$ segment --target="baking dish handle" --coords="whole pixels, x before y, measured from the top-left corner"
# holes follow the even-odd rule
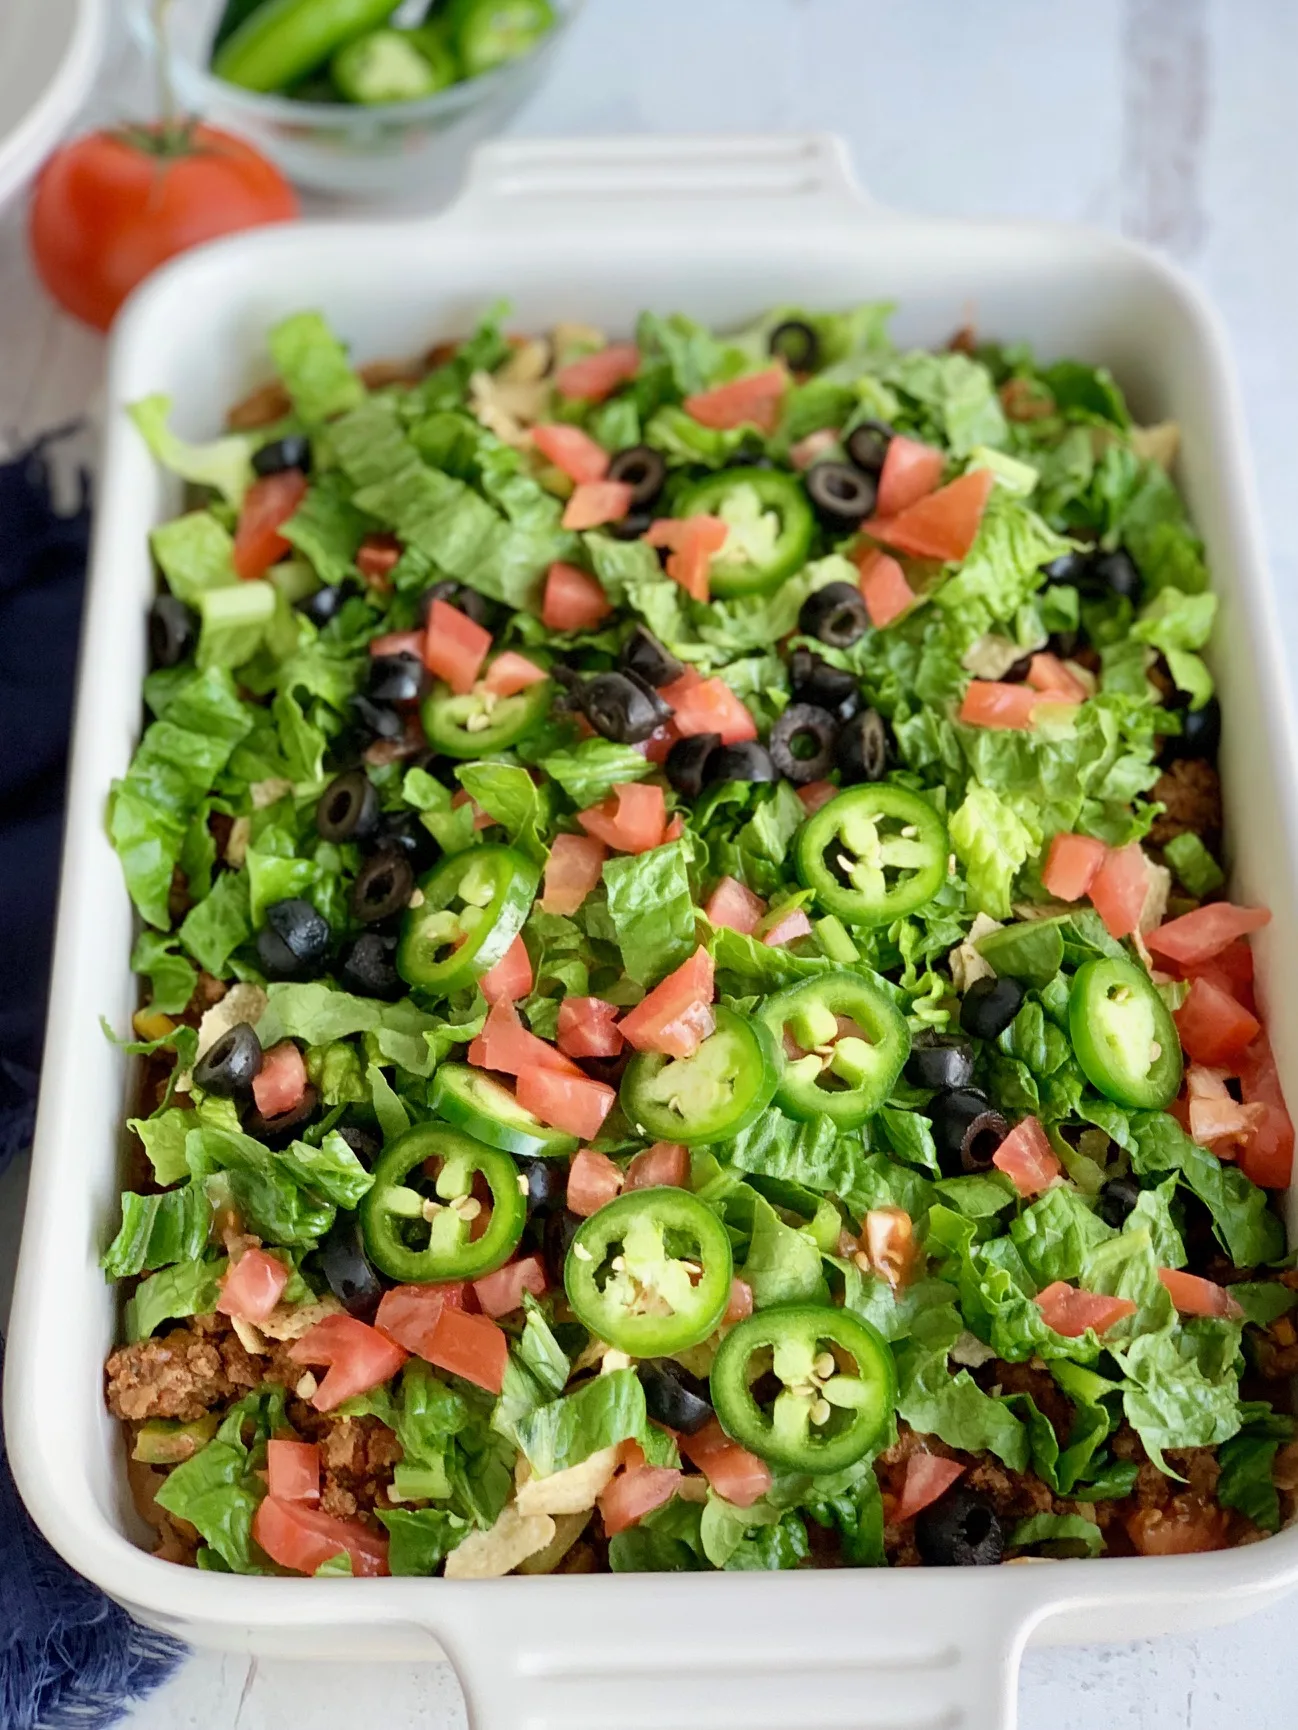
[[[655,206],[669,209],[675,225],[696,220],[714,225],[721,210],[741,207],[745,222],[761,211],[780,223],[848,216],[857,219],[874,204],[855,179],[845,141],[828,133],[742,136],[646,136],[494,142],[474,152],[462,194],[442,220],[451,225],[472,229],[563,225],[566,219],[584,226]]]
[[[677,1574],[662,1581],[649,1619],[619,1627],[610,1598],[619,1592],[617,1576],[556,1577],[460,1588],[450,1615],[438,1614],[434,1630],[456,1669],[466,1695],[469,1730],[802,1730],[1013,1730],[1019,1656],[1034,1614],[1027,1594],[988,1591],[971,1602],[969,1576],[906,1570],[888,1578],[886,1593],[853,1591],[851,1575],[837,1570],[816,1574],[698,1576]]]

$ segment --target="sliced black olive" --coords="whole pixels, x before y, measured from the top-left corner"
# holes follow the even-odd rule
[[[721,746],[720,736],[714,732],[688,736],[678,740],[671,746],[664,764],[665,773],[671,786],[686,798],[695,799],[701,793],[710,758]]]
[[[364,1126],[337,1126],[336,1131],[347,1144],[363,1165],[371,1169],[381,1155],[383,1144],[382,1137],[377,1131]]]
[[[625,516],[612,523],[605,525],[605,531],[620,541],[634,541],[640,539],[649,529],[654,519],[652,511],[630,511]]]
[[[582,708],[592,726],[605,737],[619,743],[633,744],[648,739],[672,712],[651,688],[623,672],[614,671],[597,675],[586,683],[581,694]]]
[[[1141,1192],[1139,1184],[1131,1177],[1116,1177],[1105,1182],[1099,1193],[1096,1211],[1105,1222],[1116,1229],[1120,1229],[1137,1205]]]
[[[350,697],[349,702],[362,732],[370,738],[395,739],[402,737],[405,730],[404,718],[394,709],[384,704],[377,703],[364,696],[357,694]]]
[[[997,1038],[1014,1020],[1024,1001],[1025,989],[1018,980],[1007,977],[985,977],[974,982],[966,992],[961,1008],[960,1023],[962,1030],[973,1037],[989,1040]]]
[[[1083,645],[1083,635],[1079,629],[1052,633],[1047,642],[1047,650],[1061,659],[1072,659]]]
[[[329,924],[311,903],[301,898],[288,898],[269,905],[266,909],[266,923],[258,934],[257,948],[262,968],[271,979],[303,981],[317,977],[323,972],[328,957],[331,935]]]
[[[356,995],[387,999],[394,999],[402,994],[403,984],[396,967],[395,958],[397,939],[395,935],[376,931],[368,931],[359,935],[343,950],[339,964],[339,977],[345,988]]]
[[[870,708],[853,717],[839,729],[834,759],[846,784],[878,781],[886,774],[891,754],[891,741],[887,724],[877,711]]]
[[[799,631],[837,648],[848,648],[861,637],[869,626],[869,617],[861,591],[847,582],[831,582],[812,593],[803,604],[799,614],[798,625]]]
[[[193,1081],[205,1091],[222,1097],[233,1098],[247,1093],[262,1067],[262,1048],[252,1024],[240,1022],[228,1029],[195,1064],[193,1070]]]
[[[746,468],[773,469],[777,466],[773,459],[757,448],[742,447],[729,457],[722,466],[726,469],[742,469]]]
[[[306,474],[310,472],[312,459],[310,440],[306,435],[288,435],[280,439],[264,445],[254,452],[251,459],[252,468],[257,475],[262,477],[293,470]]]
[[[1091,561],[1090,572],[1092,580],[1098,585],[1116,595],[1135,601],[1139,599],[1142,588],[1142,580],[1139,570],[1131,556],[1123,547],[1110,552],[1100,554]]]
[[[921,1511],[915,1520],[915,1542],[923,1564],[931,1566],[974,1566],[997,1565],[1002,1561],[1005,1541],[1002,1526],[994,1510],[984,1498],[962,1486],[958,1486]]]
[[[659,452],[644,444],[621,449],[611,457],[606,477],[610,481],[616,481],[630,486],[632,490],[630,505],[632,511],[644,510],[656,500],[661,492],[667,476],[666,462]]]
[[[973,1048],[967,1039],[926,1030],[915,1035],[904,1072],[906,1078],[913,1086],[943,1090],[965,1088],[973,1076],[974,1057]]]
[[[405,852],[417,874],[433,864],[439,855],[438,845],[414,812],[406,810],[384,813],[380,818],[372,839],[376,848]],[[457,790],[459,783],[451,783]]]
[[[1179,759],[1200,758],[1213,761],[1218,754],[1221,732],[1221,708],[1218,700],[1214,695],[1198,710],[1187,709],[1180,712],[1181,733],[1164,735],[1161,752],[1162,761],[1169,762]]]
[[[427,675],[422,661],[416,656],[406,652],[393,655],[372,657],[369,666],[366,693],[370,700],[381,703],[417,702],[426,687]]]
[[[351,909],[357,919],[368,924],[380,922],[405,909],[415,886],[414,870],[405,852],[385,850],[369,856],[358,871],[351,890]]]
[[[656,688],[671,684],[682,676],[685,667],[642,625],[637,625],[623,646],[620,657],[622,667]]]
[[[757,783],[776,781],[779,777],[770,755],[764,746],[754,741],[747,741],[731,746],[720,745],[707,759],[704,780],[709,785],[735,781]]]
[[[567,1172],[563,1162],[541,1159],[528,1160],[520,1158],[516,1162],[520,1172],[527,1180],[527,1209],[529,1214],[549,1214],[563,1208],[566,1195]]]
[[[378,792],[364,770],[357,768],[341,773],[326,788],[317,804],[315,818],[317,830],[323,839],[337,843],[364,839],[376,829],[380,817]]]
[[[834,533],[844,533],[855,528],[873,511],[878,487],[872,477],[854,465],[840,462],[824,461],[815,464],[805,472],[804,482],[808,495],[822,525]]]
[[[695,1434],[709,1422],[713,1415],[708,1384],[668,1359],[639,1361],[636,1371],[643,1388],[647,1413],[651,1419],[680,1433]]]
[[[273,1146],[282,1146],[296,1138],[297,1133],[315,1114],[319,1102],[316,1088],[308,1084],[297,1104],[269,1118],[255,1109],[244,1118],[243,1127],[245,1132]]]
[[[318,1253],[319,1265],[331,1291],[349,1314],[363,1321],[371,1321],[383,1295],[384,1287],[365,1253],[359,1222],[355,1214],[341,1214],[320,1245]]]
[[[871,420],[862,423],[851,432],[845,442],[846,454],[851,462],[865,472],[876,476],[881,472],[893,434],[893,429],[885,423],[877,420]]]
[[[819,362],[820,344],[815,330],[803,320],[785,320],[773,328],[768,337],[768,350],[773,357],[783,360],[792,372],[810,372],[815,370]]]
[[[148,635],[151,666],[165,668],[176,666],[192,652],[197,643],[199,631],[199,616],[174,595],[165,593],[156,597],[150,608],[148,619]]]
[[[562,1290],[566,1259],[574,1238],[583,1221],[563,1207],[549,1214],[545,1222],[543,1242],[544,1259],[551,1282],[557,1289]]]
[[[778,773],[797,786],[824,779],[833,766],[837,727],[833,717],[826,711],[810,704],[794,703],[787,708],[772,727],[768,744],[770,757]]]
[[[1070,550],[1043,567],[1043,573],[1048,584],[1056,583],[1074,586],[1080,589],[1093,586],[1090,568],[1091,554],[1077,550]]]
[[[928,1107],[940,1168],[945,1176],[951,1177],[989,1169],[993,1156],[1009,1132],[1008,1122],[981,1092],[968,1088],[945,1089],[933,1098]]]
[[[426,626],[433,601],[440,600],[451,605],[485,629],[492,630],[495,622],[495,610],[490,600],[473,588],[450,579],[444,579],[432,585],[421,594],[419,605],[419,624]]]
[[[1032,654],[1021,656],[1000,674],[1000,681],[1004,683],[1023,683],[1031,670]]]
[[[347,597],[347,592],[342,585],[325,585],[296,604],[296,609],[319,628],[323,628],[339,613]]]
[[[848,721],[862,708],[864,700],[858,680],[849,672],[833,667],[813,651],[800,647],[791,653],[788,663],[793,703],[810,704],[828,712],[839,722]]]

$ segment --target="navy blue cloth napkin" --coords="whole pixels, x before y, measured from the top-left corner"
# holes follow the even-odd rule
[[[48,982],[50,945],[57,883],[71,705],[90,518],[88,479],[82,474],[80,502],[68,515],[55,510],[49,460],[54,434],[0,467],[0,1173],[30,1141]],[[0,1438],[0,1730],[97,1730],[120,1719],[129,1701],[163,1682],[186,1653],[183,1645],[142,1628],[54,1554],[37,1532],[16,1493]]]

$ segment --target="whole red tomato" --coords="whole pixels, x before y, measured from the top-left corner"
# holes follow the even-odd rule
[[[277,169],[242,140],[215,128],[193,123],[99,131],[74,141],[54,153],[37,182],[30,215],[30,237],[37,270],[46,288],[65,309],[97,329],[106,330],[129,292],[162,263],[189,248],[222,235],[295,217],[299,208],[295,192]]]

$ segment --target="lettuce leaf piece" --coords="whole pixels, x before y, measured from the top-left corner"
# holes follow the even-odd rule
[[[186,1137],[186,1159],[193,1177],[201,1180],[221,1174],[234,1200],[251,1229],[271,1243],[286,1245],[313,1245],[332,1225],[336,1207],[300,1185],[297,1174],[301,1163],[290,1157],[279,1155],[252,1138],[235,1131],[209,1125],[192,1129]]]
[[[170,396],[155,393],[128,407],[128,412],[156,460],[166,469],[192,484],[209,487],[220,493],[229,505],[237,509],[253,478],[251,455],[258,442],[255,437],[243,434],[230,434],[201,445],[192,444],[173,432],[168,425],[172,404]]]
[[[1266,1327],[1281,1315],[1289,1313],[1298,1303],[1298,1293],[1276,1281],[1236,1282],[1229,1287],[1231,1294],[1243,1309],[1246,1320],[1258,1326]]]
[[[150,1008],[158,1013],[173,1015],[181,1013],[187,1007],[197,982],[197,971],[178,951],[178,939],[147,928],[141,931],[132,950],[130,965],[134,972],[148,977],[150,984]]]
[[[169,1473],[155,1495],[160,1506],[193,1525],[230,1570],[244,1575],[268,1571],[255,1557],[251,1531],[253,1517],[266,1491],[263,1479],[267,1439],[287,1428],[284,1390],[276,1388],[250,1393],[229,1410],[212,1440]]]
[[[826,955],[797,956],[783,945],[770,945],[725,926],[715,927],[708,925],[705,943],[721,974],[735,976],[724,981],[727,987],[744,991],[770,992],[801,979],[833,969],[836,963]]]
[[[366,397],[365,387],[348,362],[346,351],[319,312],[308,311],[291,315],[272,327],[267,337],[272,359],[298,414],[309,424],[321,422],[358,406]]]
[[[125,1305],[124,1322],[127,1340],[132,1343],[151,1336],[164,1321],[211,1313],[214,1309],[228,1265],[226,1256],[214,1259],[192,1260],[164,1268],[139,1283]]]
[[[357,997],[317,981],[301,983],[272,982],[267,986],[268,1003],[258,1024],[258,1035],[265,1048],[287,1038],[298,1039],[309,1045],[323,1044],[379,1027],[384,1007],[377,999]]]
[[[367,530],[367,518],[351,503],[350,490],[337,471],[326,471],[312,479],[310,488],[296,512],[281,526],[280,533],[303,554],[322,584],[334,586],[355,573],[355,554]]]
[[[704,1553],[714,1567],[734,1570],[769,1571],[796,1568],[810,1554],[805,1524],[796,1512],[755,1503],[742,1510],[711,1492],[701,1514],[700,1535]]]
[[[1248,1402],[1241,1405],[1243,1426],[1239,1434],[1222,1444],[1217,1454],[1221,1470],[1216,1497],[1222,1506],[1237,1508],[1263,1530],[1273,1532],[1280,1528],[1281,1512],[1273,1474],[1274,1459],[1281,1445],[1293,1438],[1295,1426],[1291,1418],[1275,1412],[1264,1402]]]
[[[752,1288],[756,1307],[788,1302],[824,1302],[828,1296],[819,1247],[808,1231],[787,1225],[767,1200],[745,1184],[725,1202],[726,1224],[739,1226],[748,1236],[747,1253],[739,1274]]]
[[[663,315],[642,311],[636,323],[636,341],[641,353],[641,381],[657,372],[665,374],[670,388],[680,397],[702,392],[717,382],[735,377],[753,364],[742,347],[717,336],[703,325],[680,313]]]
[[[1010,1236],[1040,1289],[1056,1281],[1076,1281],[1094,1248],[1118,1234],[1093,1211],[1077,1191],[1062,1185],[1049,1190],[1029,1206],[1010,1225]]]
[[[1128,1120],[1134,1144],[1131,1150],[1132,1168],[1139,1177],[1175,1172],[1211,1211],[1218,1238],[1237,1267],[1248,1268],[1275,1261],[1285,1253],[1284,1230],[1280,1218],[1270,1209],[1266,1192],[1251,1183],[1235,1165],[1223,1162],[1193,1142],[1173,1116],[1163,1113],[1135,1113]]]
[[[536,1474],[543,1477],[580,1463],[595,1452],[630,1439],[638,1440],[651,1460],[661,1455],[661,1433],[651,1434],[641,1385],[634,1369],[612,1371],[586,1383],[569,1394],[521,1415],[514,1424],[519,1446]],[[657,1463],[669,1463],[660,1457]]]
[[[1040,1550],[1044,1554],[1057,1557],[1082,1555],[1094,1557],[1102,1553],[1105,1547],[1104,1536],[1098,1524],[1079,1514],[1037,1514],[1018,1521],[1008,1534],[1007,1543],[1012,1550]]]
[[[1104,1335],[1107,1345],[1140,1334],[1168,1331],[1176,1321],[1176,1310],[1158,1275],[1159,1262],[1155,1253],[1153,1233],[1134,1212],[1124,1224],[1122,1232],[1090,1247],[1081,1271],[1080,1284],[1087,1290],[1128,1299],[1137,1305],[1136,1314],[1111,1326]]]
[[[609,1563],[613,1573],[698,1571],[706,1567],[701,1533],[702,1505],[673,1498],[670,1502],[646,1515],[637,1525],[615,1535],[609,1542]]]
[[[1197,1321],[1169,1332],[1139,1334],[1125,1345],[1111,1348],[1125,1376],[1123,1402],[1125,1414],[1159,1469],[1173,1475],[1163,1458],[1163,1449],[1217,1445],[1235,1435],[1241,1429],[1238,1376],[1234,1366],[1238,1351],[1240,1323]]]
[[[964,800],[949,822],[950,841],[964,869],[974,907],[994,918],[1006,920],[1011,912],[1011,892],[1016,874],[1036,849],[1036,838],[1018,814],[987,786],[971,784]]]
[[[1211,673],[1197,651],[1207,646],[1215,622],[1219,597],[1209,592],[1186,594],[1170,585],[1161,589],[1147,606],[1143,608],[1132,630],[1132,636],[1162,651],[1175,684],[1189,696],[1191,709],[1201,709],[1212,695],[1214,687]]]
[[[1197,834],[1187,830],[1169,840],[1163,848],[1165,862],[1171,867],[1176,877],[1189,893],[1196,898],[1203,899],[1225,883],[1225,874]]]
[[[221,975],[232,952],[251,936],[249,877],[246,871],[227,872],[217,877],[208,896],[191,909],[178,930],[181,942],[202,968],[215,976]]]
[[[549,789],[537,786],[526,769],[512,764],[483,762],[463,764],[456,772],[457,778],[480,807],[507,830],[511,843],[543,866],[548,854],[543,833],[548,833],[552,816]]]
[[[606,860],[602,870],[608,898],[608,909],[628,977],[646,987],[653,986],[687,959],[695,947],[695,911],[691,895],[683,842],[677,840],[636,855],[617,856]]]
[[[130,1119],[126,1126],[138,1135],[152,1166],[155,1180],[159,1185],[170,1186],[189,1176],[185,1155],[185,1138],[190,1128],[195,1127],[197,1115],[191,1110],[169,1107],[146,1119]]]
[[[212,1208],[202,1187],[191,1182],[180,1188],[149,1196],[127,1191],[121,1195],[122,1224],[115,1239],[103,1255],[100,1265],[109,1279],[121,1279],[181,1261],[198,1259],[207,1243]]]
[[[269,581],[258,579],[240,582],[236,585],[205,589],[196,598],[201,624],[196,660],[199,667],[235,669],[243,666],[255,656],[262,647],[275,617],[277,604],[276,590]]]
[[[207,509],[187,513],[154,528],[150,534],[150,548],[172,594],[191,607],[197,605],[199,597],[209,589],[232,586],[239,581],[232,564],[233,538],[224,525]]]
[[[655,766],[633,747],[596,736],[583,740],[571,748],[553,752],[541,759],[539,767],[558,784],[577,807],[583,809],[597,803],[609,794],[615,785],[640,781],[655,772]]]
[[[342,1135],[333,1130],[326,1134],[318,1147],[295,1139],[287,1149],[275,1154],[276,1163],[304,1189],[327,1198],[348,1209],[354,1208],[373,1185],[373,1176],[363,1165]]]
[[[822,1116],[795,1122],[773,1106],[745,1131],[711,1148],[719,1162],[745,1172],[794,1183],[808,1189],[842,1196],[853,1192],[864,1184],[864,1157],[859,1139],[840,1135],[832,1120]]]
[[[1095,525],[1102,530],[1105,546],[1125,545],[1137,563],[1149,595],[1171,586],[1186,594],[1199,594],[1209,587],[1202,543],[1191,525],[1180,492],[1164,469],[1155,461],[1139,457],[1128,445],[1115,443],[1105,449],[1095,466],[1088,497]]]
[[[934,592],[934,603],[955,630],[961,651],[969,647],[996,622],[1009,622],[1042,582],[1042,567],[1069,550],[1071,543],[1051,529],[1025,502],[1000,488],[995,488],[989,501],[974,543],[960,569]]]
[[[849,1473],[838,1474],[827,1483],[817,1483],[800,1505],[808,1516],[822,1527],[837,1531],[842,1558],[849,1565],[859,1567],[885,1566],[882,1496],[878,1480],[870,1465],[849,1482]]]
[[[385,1141],[390,1141],[410,1127],[410,1118],[407,1108],[387,1079],[380,1067],[372,1062],[367,1066],[366,1081],[370,1089],[372,1105]]]
[[[935,1434],[950,1446],[975,1452],[992,1451],[1013,1471],[1024,1471],[1029,1455],[1027,1428],[1004,1403],[983,1392],[964,1368],[952,1375],[947,1366],[947,1349],[930,1350],[910,1342],[896,1351],[899,1389],[897,1414],[921,1434]]]
[[[379,1511],[378,1517],[389,1533],[389,1569],[394,1577],[431,1576],[448,1553],[456,1547],[468,1530],[467,1522],[449,1510],[428,1507],[420,1509],[395,1509]]]
[[[946,446],[956,458],[965,456],[979,443],[997,447],[1005,442],[1008,427],[990,370],[978,360],[957,350],[940,353],[915,349],[895,357],[881,369],[883,381],[919,406],[921,414],[918,430]]]

